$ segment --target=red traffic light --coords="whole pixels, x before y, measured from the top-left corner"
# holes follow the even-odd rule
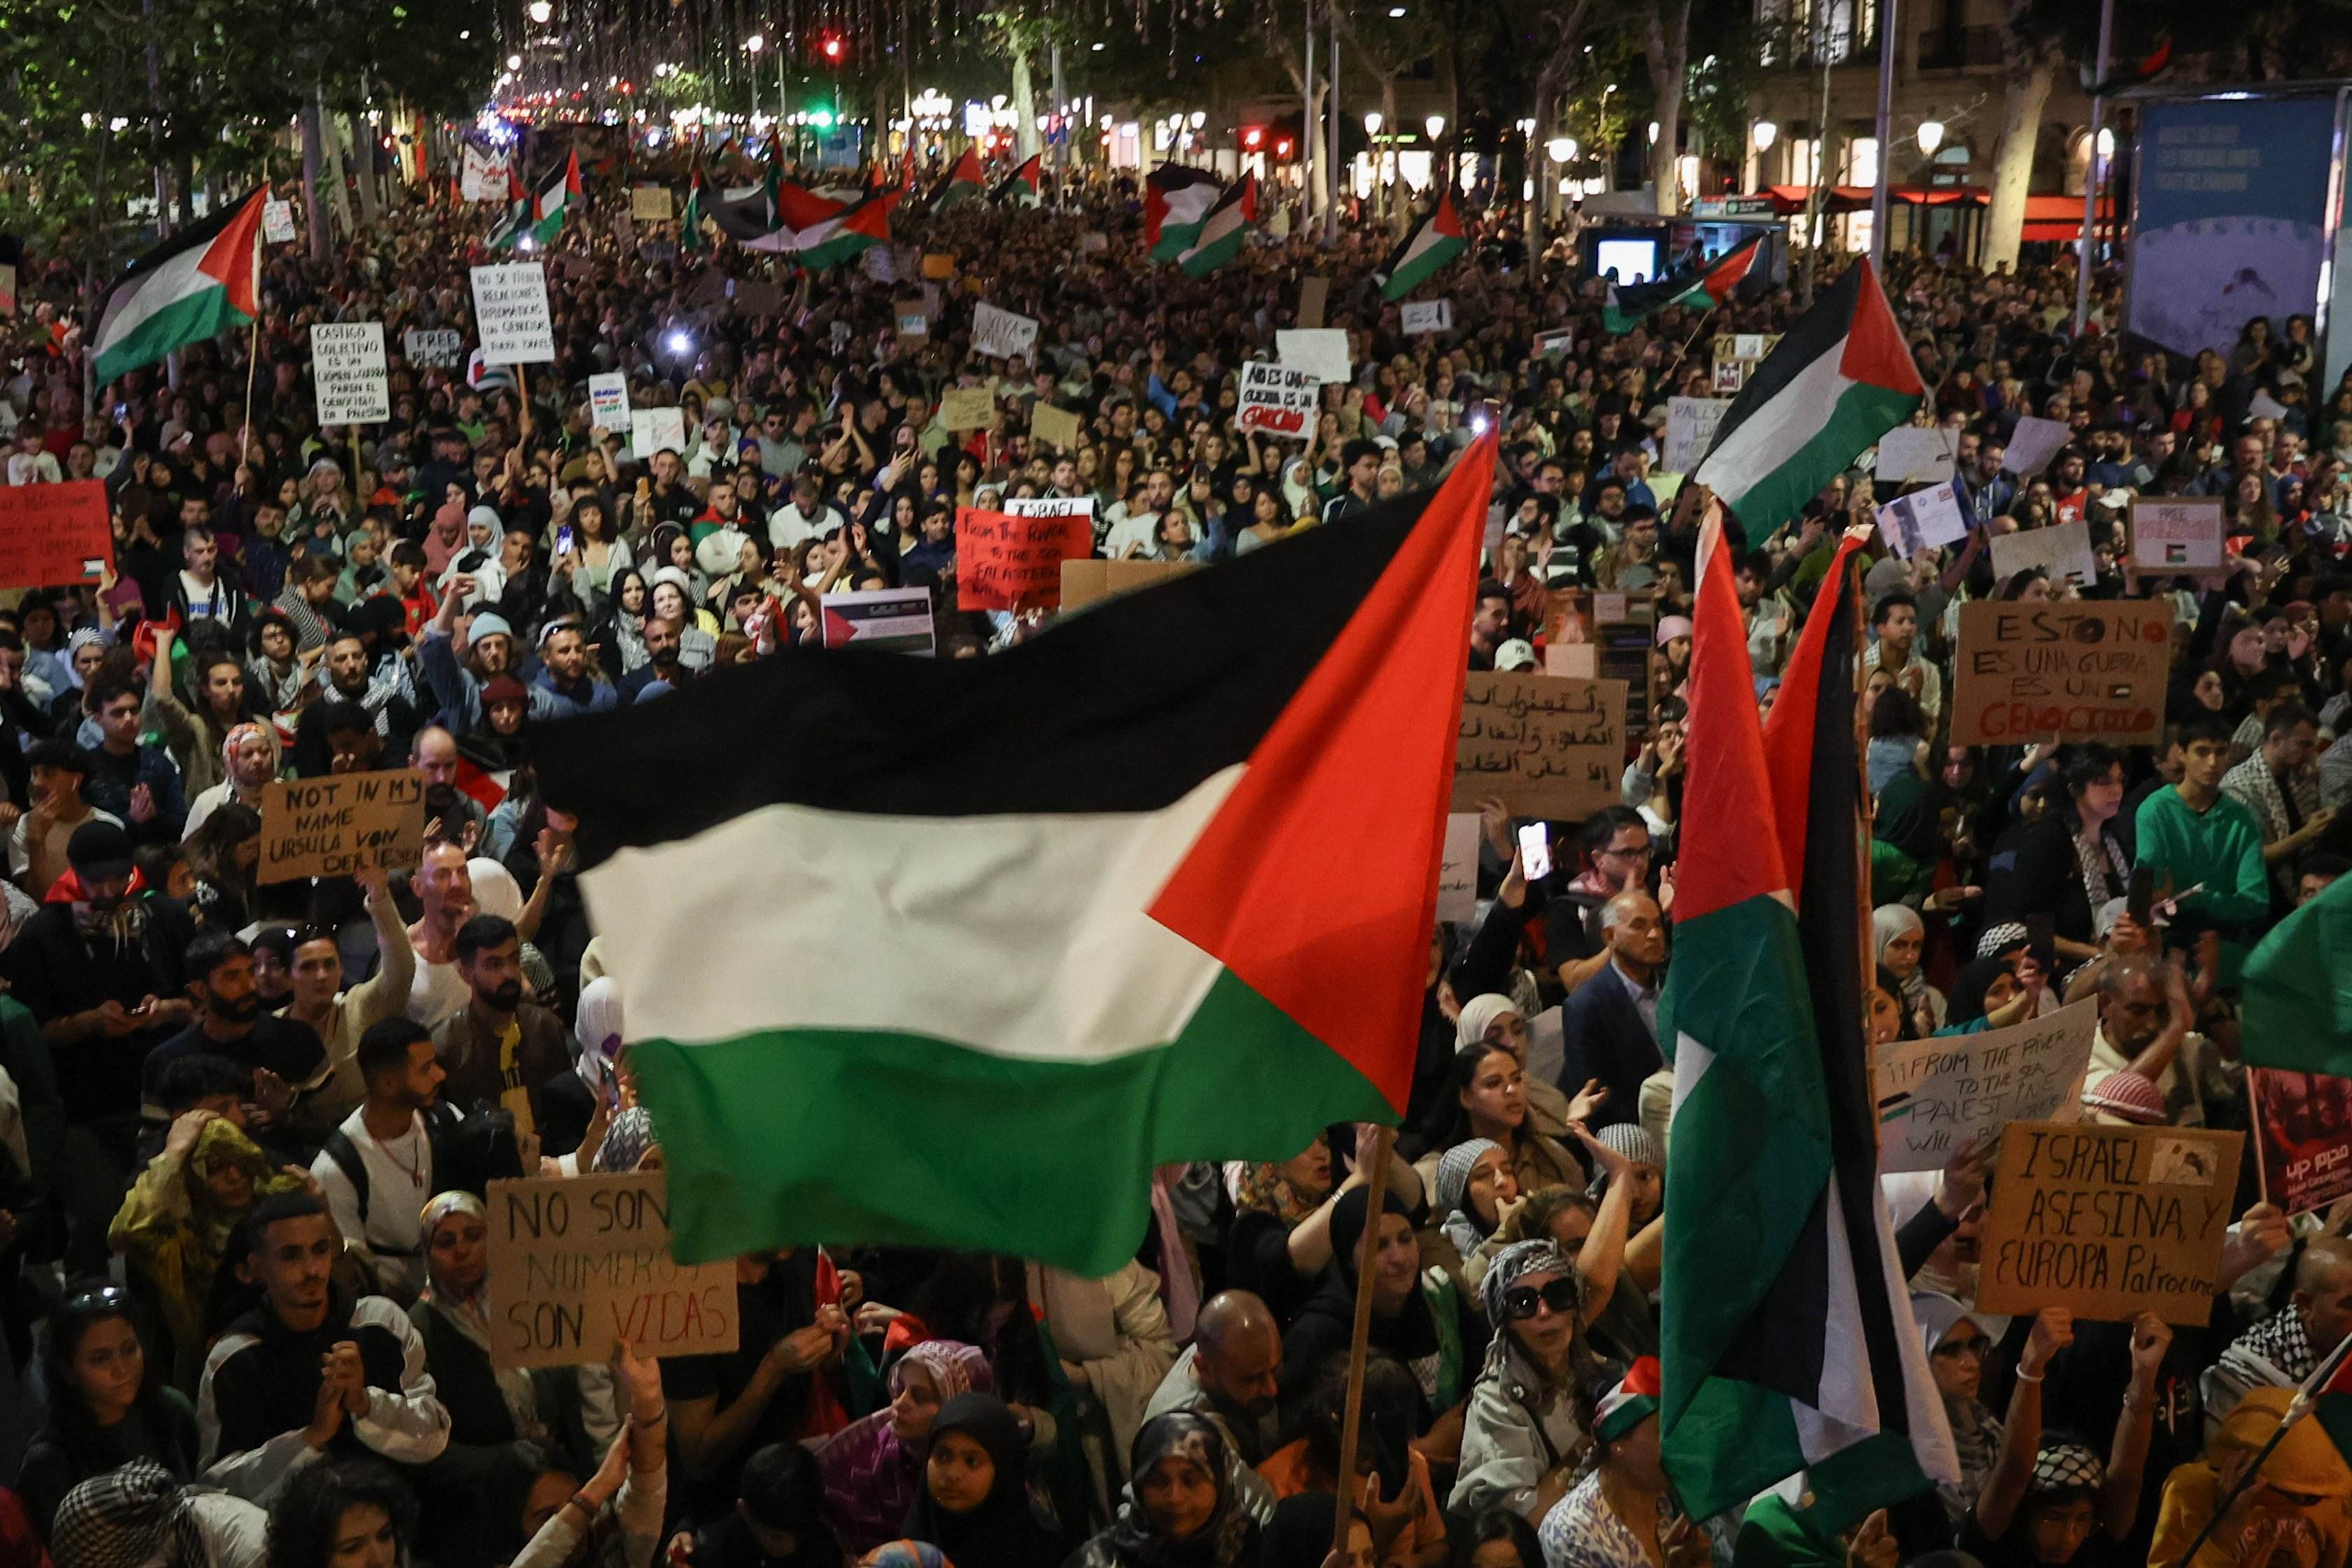
[[[1265,133],[1263,128],[1254,126],[1244,128],[1242,138],[1244,147],[1254,152],[1262,146]]]
[[[822,51],[828,61],[838,62],[842,57],[845,47],[842,39],[836,36],[828,36],[824,38],[822,45]]]

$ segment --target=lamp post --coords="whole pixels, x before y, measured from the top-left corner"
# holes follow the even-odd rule
[[[763,33],[754,32],[745,41],[744,47],[753,57],[753,68],[750,76],[751,94],[751,116],[756,120],[758,113],[758,99],[759,78],[757,66],[757,58],[765,47],[766,41]],[[782,107],[780,100],[780,115]]]
[[[1386,193],[1381,132],[1385,118],[1378,110],[1365,112],[1363,120],[1371,149],[1370,156],[1376,211],[1385,215]]]

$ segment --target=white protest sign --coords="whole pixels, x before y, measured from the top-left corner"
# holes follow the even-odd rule
[[[412,329],[404,330],[403,341],[404,354],[412,366],[422,369],[455,369],[464,358],[463,334],[456,329]]]
[[[899,276],[894,253],[887,245],[879,245],[870,247],[861,255],[860,263],[862,269],[868,277],[882,283],[897,283]]]
[[[635,431],[625,373],[616,371],[593,375],[588,380],[593,427],[601,430]]]
[[[2096,581],[2096,562],[2090,547],[2087,523],[2077,521],[1994,536],[1990,543],[1992,568],[1997,581],[2005,582],[2018,572],[2038,568],[2046,571],[2053,581],[2070,577],[2084,587]]]
[[[1028,517],[1084,517],[1092,519],[1095,510],[1095,499],[1091,495],[1073,497],[1051,497],[1013,498],[1003,502],[1003,510],[1007,516]]]
[[[539,262],[521,262],[472,267],[471,282],[483,363],[494,366],[553,362],[555,352],[544,270]]]
[[[2248,417],[2277,420],[2286,417],[2291,411],[2266,391],[2256,390],[2249,400]]]
[[[1452,924],[1467,924],[1475,916],[1481,820],[1477,812],[1454,812],[1447,815],[1438,889],[1436,919]]]
[[[1262,361],[1247,361],[1243,365],[1236,416],[1236,428],[1244,433],[1257,431],[1279,436],[1302,437],[1311,434],[1319,396],[1319,381],[1310,373]]]
[[[1451,298],[1430,301],[1408,302],[1402,306],[1402,331],[1406,337],[1451,330],[1454,326],[1454,309]]]
[[[2134,564],[2143,570],[2179,572],[2219,570],[2222,565],[2226,528],[2221,497],[2132,497],[2129,513]]]
[[[1961,540],[1968,531],[1967,517],[1961,508],[1954,482],[1948,481],[1902,497],[1877,509],[1877,526],[1888,548],[1906,558]]]
[[[1675,396],[1669,399],[1665,443],[1660,466],[1665,472],[1687,474],[1693,470],[1712,444],[1721,418],[1730,405],[1730,400]]]
[[[982,302],[975,306],[972,332],[972,349],[984,355],[1004,358],[1027,358],[1032,354],[1040,326],[1037,320]]]
[[[263,236],[266,243],[285,243],[292,241],[298,236],[290,202],[279,200],[266,200],[263,208]]]
[[[640,460],[649,459],[658,452],[668,450],[684,456],[687,451],[687,437],[683,412],[676,407],[632,410],[629,417],[630,444],[633,453]]]
[[[320,425],[379,423],[389,419],[391,413],[383,324],[376,322],[316,323],[310,329],[313,377]]]
[[[1940,1171],[1962,1145],[1998,1134],[2008,1122],[2073,1121],[2098,1021],[2096,1000],[2086,998],[2051,1015],[2005,1029],[1893,1042],[1876,1047],[1872,1075],[1880,1134],[1880,1168],[1883,1173]]]
[[[1958,434],[1939,427],[1927,428],[1906,426],[1888,431],[1878,442],[1874,476],[1878,481],[1903,484],[1934,484],[1954,477]]]
[[[1351,361],[1346,330],[1339,329],[1289,329],[1276,331],[1277,359],[1282,366],[1314,376],[1318,382],[1346,382],[1351,379]]]
[[[467,203],[503,199],[507,193],[507,159],[469,143],[463,148],[461,170],[461,198]]]
[[[2027,415],[2021,417],[2007,445],[2003,465],[2011,473],[2021,478],[2038,475],[2072,438],[2071,427],[2063,422]]]

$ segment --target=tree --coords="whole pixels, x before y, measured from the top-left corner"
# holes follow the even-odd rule
[[[2067,25],[2054,0],[2006,0],[2000,35],[2004,91],[2002,125],[1995,153],[1987,217],[1984,264],[1988,270],[2015,269],[2021,246],[2026,199],[2029,193],[2042,115],[2064,47]]]
[[[1658,131],[1648,151],[1657,213],[1666,216],[1678,211],[1677,154],[1681,116],[1686,84],[1692,0],[1651,0],[1640,8],[1646,63],[1654,98],[1654,117]]]
[[[1342,67],[1361,71],[1376,85],[1385,136],[1397,134],[1396,82],[1404,73],[1435,52],[1441,32],[1430,6],[1411,8],[1402,19],[1381,15],[1375,20],[1353,7],[1342,6],[1337,12],[1347,49]],[[1375,146],[1376,199],[1389,204],[1391,224],[1401,235],[1410,215],[1402,203],[1394,202],[1392,189],[1378,177],[1380,154]],[[1433,178],[1445,180],[1454,165],[1442,146],[1433,155]],[[1449,122],[1449,129],[1459,138],[1458,120]]]
[[[1532,112],[1535,128],[1528,160],[1534,188],[1539,196],[1557,178],[1547,155],[1538,155],[1552,126],[1558,122],[1564,93],[1581,60],[1583,37],[1595,0],[1570,0],[1567,5],[1538,3],[1516,8],[1511,32],[1537,58]],[[1532,200],[1525,203],[1524,224],[1526,247],[1530,263],[1541,253],[1543,244],[1540,204]]]

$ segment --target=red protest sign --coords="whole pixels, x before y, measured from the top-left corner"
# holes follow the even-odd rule
[[[1022,517],[970,507],[959,507],[957,517],[956,572],[959,583],[959,606],[963,610],[1049,610],[1060,607],[1062,561],[1090,557],[1094,545],[1092,518],[1085,514]]]
[[[46,587],[96,582],[113,559],[109,509],[103,483],[95,479],[0,487],[0,589]]]

